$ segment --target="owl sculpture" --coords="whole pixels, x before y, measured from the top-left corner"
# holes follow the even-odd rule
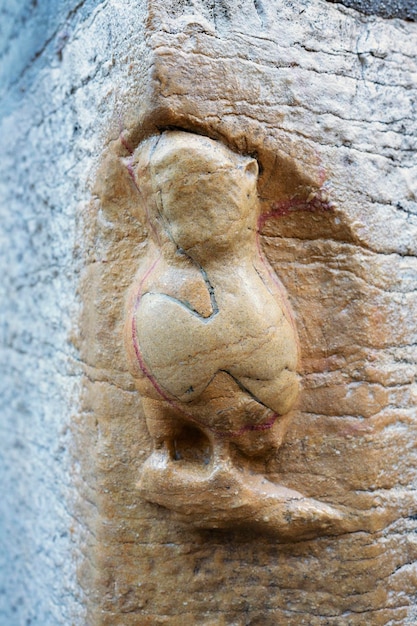
[[[128,297],[125,336],[129,367],[141,396],[147,427],[153,443],[153,451],[143,467],[138,487],[143,498],[172,510],[182,520],[203,528],[254,527],[286,537],[311,535],[328,530],[342,516],[336,509],[269,481],[263,474],[253,471],[251,463],[274,453],[280,446],[300,390],[298,373],[299,351],[296,328],[285,290],[261,250],[258,232],[260,209],[257,192],[258,164],[254,158],[237,154],[221,143],[206,137],[182,131],[167,131],[143,142],[128,163],[138,194],[138,201],[148,229],[148,245]]]

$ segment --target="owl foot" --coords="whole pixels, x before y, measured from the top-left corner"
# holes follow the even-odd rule
[[[181,521],[187,522],[198,528],[209,529],[226,529],[247,528],[258,534],[272,534],[284,540],[304,539],[322,535],[337,535],[353,530],[352,525],[340,510],[282,486],[274,484],[262,475],[252,474],[247,470],[241,470],[233,466],[225,450],[206,467],[202,467],[171,460],[167,454],[160,450],[153,452],[144,465],[138,485],[139,492],[143,498],[173,511]]]

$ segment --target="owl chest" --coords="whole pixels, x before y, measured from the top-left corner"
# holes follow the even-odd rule
[[[203,317],[188,304],[165,294],[148,292],[142,295],[135,314],[136,341],[145,369],[166,389],[176,397],[189,400],[201,393],[218,371],[230,371],[238,365],[240,370],[247,364],[248,375],[261,378],[274,376],[274,372],[268,372],[268,362],[273,367],[273,353],[280,348],[280,327],[284,321],[280,308],[269,293],[256,293],[246,285],[244,289],[217,290],[213,312],[209,317]],[[193,390],[192,394],[185,395],[189,389]]]

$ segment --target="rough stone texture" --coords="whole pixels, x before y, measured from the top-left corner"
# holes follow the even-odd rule
[[[89,555],[86,546],[92,543],[89,522],[95,515],[95,505],[84,487],[79,498],[77,491],[85,478],[76,454],[71,421],[79,405],[81,372],[78,357],[70,338],[76,323],[80,305],[77,289],[85,255],[78,222],[92,195],[88,177],[103,148],[103,126],[113,114],[116,86],[110,78],[111,56],[111,19],[115,20],[114,42],[119,49],[120,65],[125,65],[120,53],[129,18],[128,6],[123,9],[121,19],[117,7],[103,15],[104,2],[15,2],[7,0],[0,3],[1,55],[0,131],[2,151],[0,159],[0,305],[0,622],[5,626],[85,625],[85,600],[77,577]],[[137,8],[136,23],[130,26],[138,38],[136,53],[140,50],[141,7]]]
[[[99,419],[102,440],[98,458],[108,496],[102,500],[107,518],[100,551],[102,624],[170,623],[235,624],[413,624],[415,620],[416,549],[415,490],[416,258],[417,225],[415,195],[416,104],[414,99],[416,26],[412,24],[365,17],[323,2],[207,4],[153,3],[147,28],[152,67],[148,109],[144,108],[142,120],[127,116],[123,134],[110,148],[97,183],[103,227],[94,234],[107,262],[104,269],[92,268],[88,281],[97,284],[96,299],[85,311],[85,335],[96,332],[96,340],[82,346],[83,354],[97,354],[101,382],[90,382],[87,396]],[[287,290],[296,315],[301,344],[304,381],[301,404],[281,452],[261,466],[273,480],[365,517],[362,532],[287,545],[256,534],[200,532],[173,520],[169,513],[138,500],[136,487],[142,463],[150,449],[140,407],[131,384],[124,376],[125,358],[115,338],[121,333],[124,293],[148,247],[145,226],[137,217],[137,191],[131,183],[126,161],[142,138],[167,126],[183,128],[222,140],[243,154],[256,155],[263,169],[259,189],[264,217],[262,229],[264,249]]]
[[[2,405],[1,442],[5,449],[4,500],[5,551],[1,620],[10,624],[201,625],[414,625],[417,619],[416,522],[417,217],[416,196],[416,24],[364,15],[325,0],[151,1],[148,6],[123,0],[108,0],[96,5],[67,6],[40,46],[26,57],[17,76],[10,69],[1,106],[1,136],[6,138],[2,163],[2,308],[8,315],[8,327],[2,322]],[[265,253],[287,289],[301,337],[304,391],[282,451],[261,467],[271,478],[328,503],[363,513],[367,521],[362,532],[287,544],[261,535],[194,530],[137,496],[140,467],[151,451],[140,402],[128,371],[122,339],[126,293],[148,245],[146,227],[133,213],[138,200],[125,161],[143,138],[168,127],[185,128],[223,141],[236,151],[255,156],[263,167],[259,189],[263,210],[262,239]],[[78,291],[82,311],[77,317],[75,285],[81,269]],[[87,618],[77,595],[84,590]],[[70,326],[77,352],[67,343]]]
[[[262,473],[253,472],[249,457],[268,458],[279,449],[300,391],[299,350],[296,325],[285,291],[261,250],[258,227],[262,221],[257,190],[259,167],[255,158],[236,154],[220,142],[201,135],[176,130],[166,131],[140,144],[132,159],[125,161],[138,193],[135,214],[148,230],[147,252],[136,276],[128,300],[125,330],[125,342],[132,376],[138,390],[154,450],[142,468],[138,491],[144,499],[174,511],[193,526],[206,529],[251,527],[254,533],[270,532],[276,536],[297,539],[351,531],[341,512],[267,480]]]
[[[368,15],[378,15],[387,18],[401,18],[406,20],[417,21],[417,8],[415,0],[328,0],[332,2],[339,2],[347,7],[357,10]]]

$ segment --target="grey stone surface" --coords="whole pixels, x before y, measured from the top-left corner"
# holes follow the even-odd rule
[[[88,84],[93,74],[101,68],[99,45],[86,43],[95,17],[93,8],[98,2],[76,2],[72,0],[19,2],[6,1],[0,5],[0,133],[1,139],[0,172],[0,496],[0,625],[5,626],[53,626],[85,623],[85,608],[76,576],[83,539],[77,517],[75,480],[76,464],[72,456],[71,416],[76,411],[79,377],[76,354],[69,338],[78,310],[76,291],[79,273],[79,256],[76,249],[77,215],[82,202],[87,198],[86,179],[94,151],[95,115],[86,115],[86,111],[95,110],[103,93],[89,90]],[[65,47],[84,30],[85,40],[73,45],[73,55],[66,56]],[[102,36],[103,45],[109,42]]]
[[[85,18],[99,2],[99,0],[0,0],[0,95],[8,93],[13,85],[19,84],[20,89],[28,87],[28,76],[32,77],[38,73],[42,67],[46,67],[52,62],[54,57],[60,57],[65,46],[77,24]]]
[[[75,427],[80,395],[81,363],[71,340],[76,333],[81,304],[78,292],[80,273],[90,252],[89,262],[96,263],[100,254],[93,243],[83,239],[83,228],[88,221],[94,172],[110,135],[117,137],[125,122],[118,102],[147,68],[142,59],[144,17],[142,0],[135,2],[128,0],[0,0],[0,432],[0,626],[83,626],[91,620],[86,614],[87,594],[94,594],[94,566],[85,574],[95,533],[92,521],[97,512],[89,493],[95,488],[93,477],[88,487],[77,457]],[[131,63],[140,69],[132,74]]]
[[[327,1],[339,3],[368,15],[377,15],[386,18],[398,18],[406,20],[415,21],[417,20],[417,5],[416,0],[329,0]]]

